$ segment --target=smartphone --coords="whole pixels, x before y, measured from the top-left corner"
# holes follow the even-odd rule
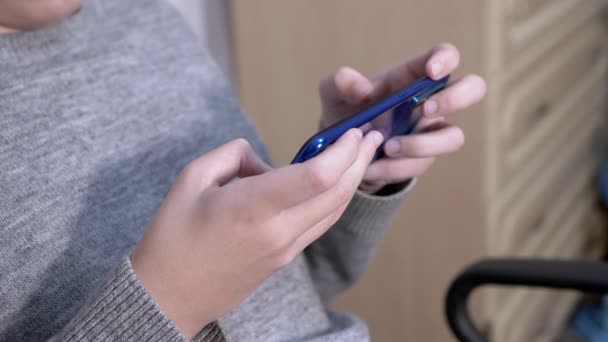
[[[308,139],[293,159],[292,164],[304,162],[318,155],[347,131],[352,128],[359,128],[370,122],[373,128],[382,132],[386,140],[394,136],[411,134],[415,131],[421,116],[420,111],[415,109],[432,95],[445,88],[450,77],[449,75],[439,80],[434,80],[427,77],[418,80],[406,87],[393,93],[385,98],[360,112],[345,119],[317,133]],[[383,156],[383,146],[381,146],[376,153],[375,160]]]

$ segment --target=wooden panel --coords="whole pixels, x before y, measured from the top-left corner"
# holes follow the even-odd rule
[[[567,316],[568,311],[552,312],[550,316],[540,317],[546,312],[551,310],[552,301],[542,299],[557,293],[562,294],[566,292],[550,290],[533,290],[521,288],[517,288],[513,290],[501,290],[500,295],[509,297],[500,301],[504,305],[500,305],[492,326],[493,341],[502,342],[518,342],[531,341],[521,336],[556,334],[554,333]],[[585,218],[593,211],[591,198],[587,198],[575,206],[555,234],[546,244],[546,248],[537,254],[537,257],[560,259],[585,259],[584,249],[589,231],[585,225],[589,221]],[[568,303],[570,309],[574,304],[570,294],[558,300]],[[555,298],[556,305],[561,306]]]
[[[496,163],[502,166],[498,172],[500,176],[495,182],[502,185],[501,191],[497,195],[493,204],[491,216],[495,217],[500,222],[495,225],[493,229],[500,229],[500,223],[502,219],[502,213],[512,207],[535,182],[540,175],[547,170],[546,165],[553,165],[560,161],[555,159],[555,155],[562,155],[563,149],[570,144],[574,137],[572,132],[578,132],[581,126],[586,124],[589,120],[602,119],[604,110],[604,95],[606,91],[605,78],[606,60],[602,60],[587,70],[581,81],[577,82],[578,86],[574,88],[556,104],[551,112],[543,122],[532,132],[528,138],[518,143],[509,151],[498,150],[495,154],[503,156]],[[581,115],[571,115],[575,112]],[[492,234],[492,240],[497,236]]]
[[[599,59],[603,59],[599,45],[605,33],[601,24],[597,21],[571,36],[568,40],[557,46],[551,53],[561,52],[554,56],[545,55],[544,63],[531,73],[524,75],[514,83],[505,96],[505,110],[501,117],[501,130],[508,145],[515,145],[537,129],[537,124],[543,122],[563,97],[572,93],[572,85],[578,83],[589,71],[590,66],[596,66]]]
[[[526,20],[518,22],[512,18],[505,18],[505,13],[498,12],[491,15],[488,23],[493,29],[494,36],[490,64],[491,76],[508,78],[519,73],[524,68],[532,64],[532,60],[546,53],[549,47],[560,41],[573,32],[587,23],[600,13],[605,5],[605,0],[554,0],[544,2],[552,5],[544,5],[540,11],[530,12]],[[500,5],[506,4],[501,0],[494,0],[497,12]],[[498,22],[497,27],[493,22]]]
[[[240,94],[246,110],[252,115],[276,159],[283,164],[289,161],[305,139],[315,131],[319,110],[317,82],[327,72],[341,65],[351,65],[369,74],[395,63],[424,48],[443,41],[450,41],[461,48],[464,71],[483,72],[484,62],[481,57],[483,30],[480,26],[484,2],[376,0],[321,0],[299,1],[269,0],[234,0],[233,4],[238,67],[240,71]],[[450,339],[443,317],[443,297],[448,281],[460,268],[483,254],[481,183],[481,168],[471,166],[482,164],[483,115],[480,107],[454,117],[455,121],[463,126],[467,135],[467,144],[463,152],[443,159],[421,180],[399,215],[370,270],[360,285],[337,303],[340,308],[358,313],[369,323],[374,341],[445,341]],[[454,199],[469,196],[466,201]]]
[[[506,31],[508,32],[507,39],[508,45],[514,50],[521,49],[522,46],[531,45],[540,40],[547,31],[555,30],[559,23],[578,9],[592,2],[596,4],[602,0],[525,0],[515,1],[511,10],[510,22]],[[580,23],[584,22],[579,20]]]
[[[595,174],[598,167],[597,162],[592,159],[588,146],[590,145],[596,125],[599,121],[596,116],[586,122],[581,132],[571,144],[567,144],[560,153],[560,159],[544,172],[538,175],[522,195],[513,205],[505,215],[504,220],[504,225],[498,228],[496,236],[498,253],[508,255],[520,250],[528,240],[537,234],[542,234],[543,227],[551,228],[546,225],[551,210],[556,204],[554,199],[560,197],[565,190],[563,186],[579,176],[589,181]]]

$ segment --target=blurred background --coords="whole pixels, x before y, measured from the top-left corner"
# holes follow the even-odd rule
[[[603,259],[607,223],[598,185],[606,152],[606,29],[603,0],[479,0],[459,1],[437,0],[319,0],[297,1],[273,0],[169,0],[181,10],[203,44],[207,45],[236,89],[246,111],[251,115],[279,165],[287,164],[304,141],[315,132],[320,109],[316,85],[323,75],[341,65],[350,65],[370,75],[438,42],[450,42],[459,47],[463,59],[459,74],[474,72],[485,76],[489,86],[485,102],[452,118],[465,129],[467,142],[463,152],[441,159],[419,183],[398,216],[362,283],[335,302],[336,307],[357,313],[369,323],[373,341],[452,341],[443,317],[443,302],[447,286],[456,273],[472,261],[491,256],[530,256],[559,259]],[[497,342],[581,340],[585,333],[571,334],[573,320],[586,313],[580,302],[592,302],[595,318],[608,322],[608,316],[595,298],[587,298],[578,293],[519,289],[486,289],[475,298],[474,310],[481,327]]]

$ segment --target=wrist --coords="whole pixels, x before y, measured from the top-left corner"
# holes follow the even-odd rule
[[[145,252],[137,247],[130,257],[133,271],[142,285],[146,290],[150,296],[187,339],[190,340],[205,326],[216,319],[208,315],[191,305],[193,299],[189,297],[190,292],[188,288],[180,289],[176,284],[176,280],[171,276],[165,276],[162,271],[162,267],[145,256]]]

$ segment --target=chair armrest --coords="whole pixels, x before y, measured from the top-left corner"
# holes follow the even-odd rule
[[[468,299],[473,290],[479,286],[490,285],[540,287],[559,289],[570,289],[600,294],[608,292],[608,264],[597,262],[573,261],[561,261],[542,259],[487,259],[474,264],[468,267],[455,278],[447,293],[445,304],[445,312],[448,323],[455,336],[462,342],[487,342],[486,338],[475,326],[471,319],[468,309]]]

